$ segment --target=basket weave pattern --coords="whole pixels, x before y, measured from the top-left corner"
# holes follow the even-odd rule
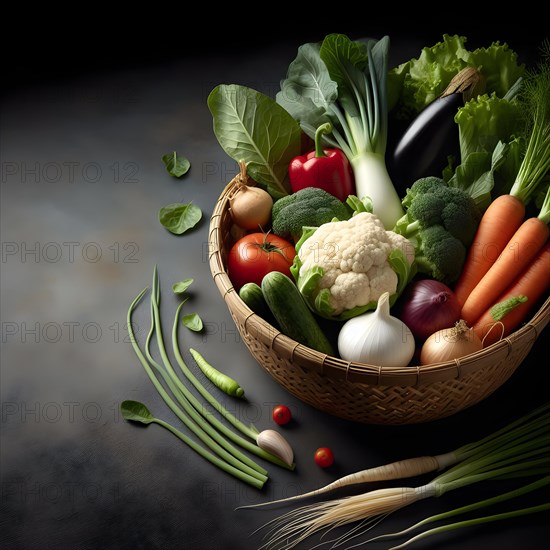
[[[238,235],[235,231],[229,211],[228,197],[236,184],[234,179],[224,190],[218,200],[211,218],[209,236],[209,263],[213,278],[249,351],[260,365],[281,385],[301,400],[327,413],[352,421],[375,424],[407,424],[425,422],[449,416],[477,403],[491,394],[509,378],[530,351],[535,341],[550,319],[550,297],[530,321],[508,337],[481,351],[458,360],[431,365],[400,368],[391,368],[351,362],[319,353],[290,339],[250,310],[239,297],[228,276],[225,268],[227,254]]]

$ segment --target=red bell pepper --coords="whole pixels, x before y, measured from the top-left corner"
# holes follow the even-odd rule
[[[331,123],[325,123],[318,128],[315,135],[315,150],[303,155],[295,157],[289,165],[289,180],[293,192],[308,187],[315,187],[323,189],[344,202],[348,196],[355,193],[355,187],[352,169],[348,159],[342,151],[336,148],[324,149],[321,143],[322,135],[333,130]]]

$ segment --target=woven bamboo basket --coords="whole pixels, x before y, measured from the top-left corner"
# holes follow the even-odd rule
[[[341,418],[361,423],[394,425],[427,422],[449,416],[475,404],[487,397],[509,378],[527,355],[550,318],[550,298],[547,299],[531,320],[509,336],[477,353],[453,361],[429,365],[391,368],[347,361],[320,353],[296,342],[283,334],[248,308],[235,290],[226,271],[226,256],[237,238],[242,236],[234,226],[229,211],[229,197],[236,184],[236,177],[226,187],[217,201],[210,221],[209,238],[209,263],[212,275],[246,346],[259,365],[294,396],[318,409]]]

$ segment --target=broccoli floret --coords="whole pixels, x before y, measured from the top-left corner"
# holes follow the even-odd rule
[[[280,199],[275,202],[272,209],[272,232],[279,236],[297,238],[301,235],[302,228],[308,226],[318,227],[335,219],[342,221],[347,220],[351,217],[351,212],[344,203],[329,193],[319,188],[308,187]]]
[[[465,246],[469,246],[477,229],[481,216],[479,211],[473,199],[464,191],[458,188],[448,187],[443,180],[433,177],[421,179],[414,183],[403,200],[403,204],[406,209],[406,214],[397,222],[396,227],[398,232],[409,238],[414,237],[416,233],[436,224],[443,225],[453,236],[461,241]]]
[[[406,217],[408,222],[407,231],[411,233],[415,231],[419,228],[426,228],[436,224],[442,224],[442,216],[446,203],[443,196],[436,192],[432,192],[419,195],[413,201],[407,212]]]
[[[442,212],[442,219],[444,227],[455,237],[460,240],[467,248],[472,242],[481,218],[481,214],[473,199],[465,192],[458,188],[446,187],[442,189],[447,203]]]
[[[405,209],[409,208],[417,195],[421,195],[432,192],[436,189],[446,185],[443,179],[433,176],[428,176],[430,177],[421,178],[414,182],[410,189],[406,189],[406,194],[402,201],[402,204]]]
[[[418,180],[412,185],[403,201],[407,213],[396,223],[394,231],[404,236],[415,243],[418,270],[431,275],[440,280],[451,281],[457,278],[462,268],[467,248],[471,243],[480,221],[481,215],[472,198],[462,189],[450,187],[440,178],[430,177]]]
[[[453,236],[442,225],[434,225],[420,232],[414,240],[416,252],[415,258],[418,272],[427,274],[440,281],[448,283],[454,282],[458,277],[462,270],[466,255],[466,248],[461,241]]]

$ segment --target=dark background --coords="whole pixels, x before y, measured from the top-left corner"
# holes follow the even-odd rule
[[[262,537],[251,533],[281,511],[234,511],[235,506],[257,503],[318,488],[344,474],[411,456],[445,452],[486,435],[547,399],[543,355],[547,348],[543,336],[511,379],[482,403],[452,417],[418,426],[385,427],[354,424],[316,411],[284,391],[255,362],[244,347],[210,275],[205,253],[208,242],[208,220],[217,196],[236,171],[234,163],[224,155],[213,134],[205,97],[217,83],[234,82],[273,92],[299,44],[341,31],[353,37],[391,35],[393,64],[419,54],[420,48],[437,42],[443,33],[467,35],[471,47],[504,40],[527,61],[534,58],[544,35],[542,19],[530,10],[481,18],[477,6],[430,9],[421,5],[409,10],[320,6],[249,7],[177,9],[161,5],[119,12],[114,6],[87,6],[61,13],[20,9],[3,17],[3,77],[0,145],[3,169],[1,187],[1,238],[3,246],[16,246],[18,251],[1,259],[2,333],[0,384],[2,403],[0,462],[0,547],[9,549],[186,548],[230,550],[260,547]],[[215,470],[162,429],[130,427],[117,413],[122,399],[141,399],[158,416],[177,423],[157,395],[131,350],[124,327],[127,305],[150,280],[154,264],[158,264],[163,292],[162,315],[167,328],[179,300],[171,295],[170,284],[185,277],[195,277],[190,309],[200,312],[208,327],[204,335],[182,332],[185,344],[203,351],[212,363],[232,374],[247,389],[249,403],[226,402],[239,417],[263,428],[273,427],[269,414],[275,403],[289,404],[297,420],[283,430],[296,452],[297,470],[293,473],[270,467],[271,481],[260,494]],[[415,546],[423,549],[501,548],[544,548],[549,537],[548,518],[541,514],[434,537]],[[505,491],[512,483],[484,483],[417,504],[389,518],[374,534],[400,529],[424,517]],[[156,221],[159,207],[185,198],[202,207],[205,218],[193,233],[180,237],[171,236]],[[175,148],[191,160],[192,170],[181,180],[171,179],[159,158]],[[320,471],[311,460],[315,448],[326,445],[334,448],[336,465]],[[147,302],[135,312],[139,338],[149,326]],[[499,511],[544,501],[543,495],[535,495],[498,507]],[[69,256],[67,242],[74,243],[75,257]],[[320,541],[313,537],[303,549]],[[101,170],[100,177],[86,166]]]
[[[494,41],[507,42],[527,58],[534,58],[543,40],[548,37],[547,21],[531,7],[517,10],[512,13],[481,3],[459,9],[441,5],[436,8],[428,5],[399,7],[394,9],[379,5],[356,8],[335,6],[289,5],[281,9],[265,6],[239,4],[233,9],[194,5],[192,12],[183,7],[143,11],[134,9],[128,10],[112,5],[71,16],[50,6],[42,13],[35,8],[30,15],[17,6],[4,19],[5,29],[14,28],[12,32],[6,32],[2,37],[5,47],[3,65],[12,77],[4,79],[3,88],[58,79],[94,71],[115,71],[123,67],[142,67],[172,60],[231,55],[238,56],[285,43],[297,45],[309,41],[315,41],[332,32],[341,32],[354,37],[391,35],[394,40],[405,39],[421,47],[436,43],[444,33],[468,36],[468,46],[485,46]]]

